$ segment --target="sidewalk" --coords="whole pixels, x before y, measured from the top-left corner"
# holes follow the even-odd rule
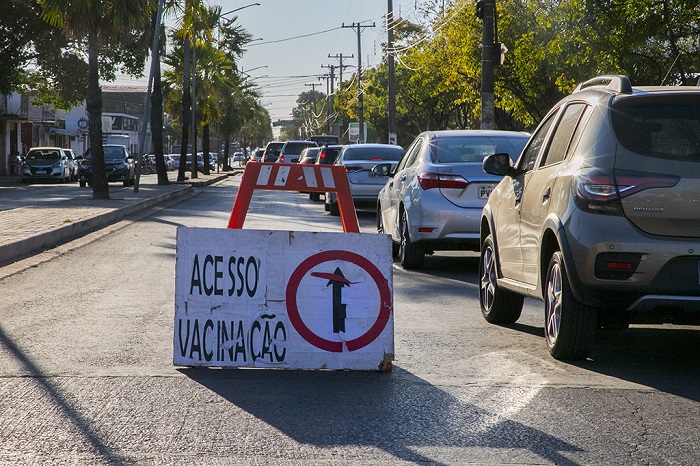
[[[202,187],[224,180],[229,176],[242,173],[238,170],[231,172],[206,176],[200,173],[198,178],[163,186],[157,185],[157,175],[141,176],[138,194],[131,188],[117,191],[110,189],[111,200],[94,200],[86,194],[91,194],[91,190],[74,190],[75,198],[48,203],[38,201],[36,206],[22,207],[0,211],[0,268],[18,259],[111,224],[139,211],[144,210],[166,201],[194,192],[194,187]],[[4,188],[20,187],[19,178],[11,177],[0,177],[0,185]]]

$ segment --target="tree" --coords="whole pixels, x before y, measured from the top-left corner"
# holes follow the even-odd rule
[[[75,44],[70,42],[61,29],[50,25],[41,18],[42,8],[38,0],[5,0],[0,17],[0,95],[5,95],[15,91],[26,92],[33,90],[39,91],[36,103],[51,104],[58,108],[67,109],[82,102],[85,97],[85,89],[87,85],[87,67],[80,49]]]
[[[327,107],[327,103],[326,94],[315,90],[301,92],[296,101],[297,105],[292,111],[292,126],[282,128],[281,134],[287,139],[291,140],[296,139],[306,139],[312,135],[322,133],[327,126],[328,119],[331,118],[332,110]]]
[[[43,17],[50,25],[63,28],[75,40],[87,40],[88,72],[86,106],[88,112],[93,172],[92,186],[94,199],[109,199],[109,187],[106,178],[102,137],[101,117],[102,111],[102,94],[100,84],[100,46],[108,44],[120,44],[138,55],[139,49],[136,45],[139,32],[146,29],[153,4],[150,0],[104,0],[100,2],[89,0],[40,0],[43,7]],[[102,63],[103,69],[107,74],[119,63],[124,61],[118,56],[106,53],[105,57],[116,61]],[[143,48],[141,65],[143,64]]]

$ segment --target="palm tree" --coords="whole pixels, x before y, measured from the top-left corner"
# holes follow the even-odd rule
[[[88,56],[88,84],[86,96],[86,104],[89,120],[89,132],[91,148],[93,173],[92,187],[94,199],[109,199],[109,188],[105,173],[104,153],[102,143],[101,117],[102,113],[102,95],[100,83],[100,70],[99,66],[100,46],[112,43],[119,43],[139,30],[145,30],[149,21],[153,3],[149,0],[104,0],[100,2],[89,0],[39,0],[43,7],[43,17],[49,24],[63,28],[67,34],[77,41],[87,40]]]

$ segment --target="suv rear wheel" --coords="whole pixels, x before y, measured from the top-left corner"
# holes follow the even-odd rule
[[[511,324],[517,321],[520,317],[522,310],[524,300],[523,296],[501,288],[497,285],[496,263],[495,250],[492,237],[490,234],[484,241],[482,247],[479,265],[480,287],[480,303],[482,315],[488,323],[499,324]]]
[[[545,287],[545,338],[550,354],[557,360],[577,360],[584,359],[590,354],[597,325],[597,317],[596,310],[577,301],[572,292],[561,252],[557,251],[552,256],[547,272]]]

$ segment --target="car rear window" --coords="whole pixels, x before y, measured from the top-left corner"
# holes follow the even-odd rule
[[[612,119],[614,131],[620,144],[628,150],[647,156],[666,159],[700,162],[700,95],[666,96],[621,99],[613,106]]]
[[[500,153],[508,153],[512,160],[516,160],[522,151],[529,138],[525,134],[511,137],[501,136],[479,136],[475,135],[465,136],[440,137],[432,140],[432,157],[434,163],[451,163],[474,162],[482,163],[485,156]]]
[[[368,160],[399,161],[404,154],[404,150],[399,147],[376,147],[372,148],[356,147],[348,148],[343,155],[343,160],[348,161]]]
[[[307,143],[287,143],[284,149],[285,154],[297,155],[301,154],[302,150],[308,147],[316,147],[316,143],[312,142]]]

